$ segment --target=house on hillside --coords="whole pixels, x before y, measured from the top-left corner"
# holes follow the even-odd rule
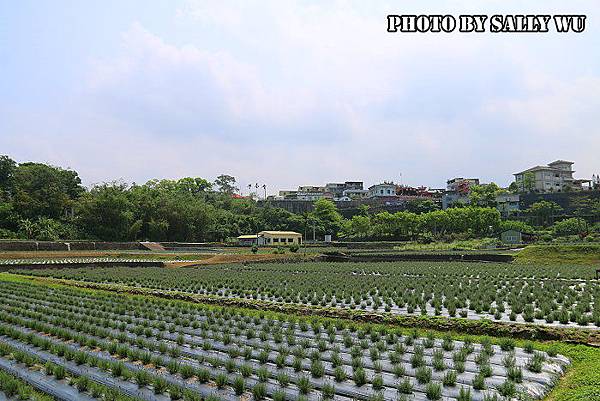
[[[582,179],[576,179],[573,177],[574,171],[572,167],[574,162],[562,160],[558,160],[543,166],[536,166],[514,174],[516,183],[521,191],[530,191],[543,193],[550,192],[563,192],[576,190],[591,189],[592,184],[592,180]],[[527,179],[527,174],[532,178],[529,183]]]
[[[368,190],[368,197],[371,198],[392,197],[396,197],[396,185],[391,182],[385,182],[383,183],[370,186]]]
[[[443,194],[442,199],[442,207],[444,210],[455,205],[457,203],[469,204],[470,200],[469,195],[473,186],[481,185],[479,178],[469,178],[457,177],[448,180],[446,189]]]

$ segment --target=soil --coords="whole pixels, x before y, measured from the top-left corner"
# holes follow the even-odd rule
[[[279,254],[219,254],[198,261],[186,262],[179,262],[175,261],[171,262],[165,262],[165,267],[190,267],[207,265],[236,263],[257,262],[291,260],[303,259],[301,255]]]

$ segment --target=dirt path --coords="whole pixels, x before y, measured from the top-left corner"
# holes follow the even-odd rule
[[[209,265],[220,264],[252,262],[262,262],[286,260],[297,261],[303,259],[304,255],[276,254],[218,254],[211,257],[196,261],[180,262],[174,261],[170,262],[165,260],[165,267],[175,268],[182,267]]]

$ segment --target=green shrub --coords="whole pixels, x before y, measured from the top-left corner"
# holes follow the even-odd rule
[[[228,378],[226,374],[225,373],[221,373],[215,376],[215,385],[220,389],[226,386],[228,382]]]
[[[440,384],[439,383],[435,383],[429,382],[426,386],[425,392],[428,399],[433,400],[437,400],[441,399],[442,393],[442,388]]]
[[[272,394],[272,400],[275,401],[285,401],[286,399],[286,395],[284,391],[280,390],[276,391]]]
[[[443,385],[452,387],[456,385],[457,376],[457,372],[453,370],[450,370],[444,375],[443,380]]]
[[[479,374],[473,378],[472,385],[475,390],[483,390],[486,388],[485,383],[485,378],[483,375]]]
[[[411,382],[408,378],[405,378],[405,379],[399,382],[397,388],[398,392],[402,394],[412,394],[413,390],[413,386]]]
[[[240,376],[236,376],[234,380],[233,381],[232,386],[236,395],[240,396],[241,395],[245,392],[246,386],[244,378]]]
[[[496,388],[501,396],[508,398],[510,398],[509,399],[515,396],[517,392],[516,386],[514,382],[510,380],[505,380],[502,384],[497,386]]]
[[[471,391],[470,388],[465,389],[464,387],[461,387],[459,394],[457,398],[457,401],[472,401]]]
[[[315,360],[311,363],[311,367],[310,369],[312,376],[316,378],[320,378],[323,377],[324,373],[324,367],[323,363],[319,360]]]
[[[420,384],[425,384],[430,382],[431,380],[432,373],[431,369],[424,366],[417,368],[415,372],[415,376]]]
[[[154,378],[153,383],[154,394],[162,394],[167,390],[168,386],[168,384],[166,380],[162,377],[159,376]]]
[[[90,383],[90,379],[85,376],[81,376],[77,378],[74,381],[75,386],[79,392],[84,392],[88,390]]]
[[[309,378],[305,376],[301,376],[298,380],[297,384],[300,394],[307,394],[311,391],[312,387]]]
[[[334,369],[334,377],[335,381],[340,382],[342,382],[346,380],[347,378],[347,374],[344,368],[340,366],[339,366]]]
[[[265,398],[267,393],[266,386],[264,383],[257,383],[252,389],[252,393],[254,400],[261,400]]]
[[[357,387],[360,387],[366,384],[367,380],[366,378],[366,374],[363,368],[359,367],[355,369],[354,370],[353,375],[353,379]]]
[[[383,389],[384,385],[383,377],[381,375],[377,375],[373,377],[372,381],[372,385],[373,389],[378,390],[379,390]]]
[[[334,397],[335,395],[335,388],[333,384],[329,383],[325,383],[322,388],[322,394],[324,399],[330,399]]]

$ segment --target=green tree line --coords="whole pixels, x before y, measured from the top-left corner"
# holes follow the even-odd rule
[[[0,156],[0,238],[13,238],[47,240],[66,239],[87,239],[111,241],[147,240],[154,241],[220,241],[245,233],[252,233],[262,230],[304,230],[307,218],[281,209],[269,207],[258,207],[254,200],[231,197],[236,190],[234,177],[222,174],[213,182],[200,178],[189,177],[176,180],[152,180],[142,185],[114,182],[95,185],[89,189],[82,186],[80,177],[75,171],[40,163],[17,163],[7,156]]]
[[[409,202],[405,211],[394,213],[385,212],[369,213],[368,207],[363,205],[355,216],[344,220],[333,202],[324,199],[315,202],[313,211],[302,215],[273,207],[267,202],[260,206],[253,199],[234,196],[237,190],[235,177],[223,174],[212,181],[196,177],[188,177],[175,180],[151,180],[142,185],[117,182],[103,183],[85,189],[76,171],[39,163],[17,163],[7,156],[0,156],[0,238],[36,239],[40,240],[79,239],[114,241],[182,241],[189,242],[222,241],[242,234],[255,233],[262,230],[292,230],[302,233],[308,238],[321,238],[326,234],[349,239],[432,240],[491,236],[504,229],[513,228],[525,231],[534,230],[530,225],[517,221],[503,221],[495,205],[496,185],[477,187],[472,191],[470,204],[441,211],[432,201]],[[535,204],[526,212],[532,225],[549,227],[555,223],[554,219],[561,209],[554,203],[541,201]],[[556,233],[581,231],[584,226],[580,220],[570,220],[557,227]],[[595,203],[585,204],[582,208],[600,211],[600,206]]]

